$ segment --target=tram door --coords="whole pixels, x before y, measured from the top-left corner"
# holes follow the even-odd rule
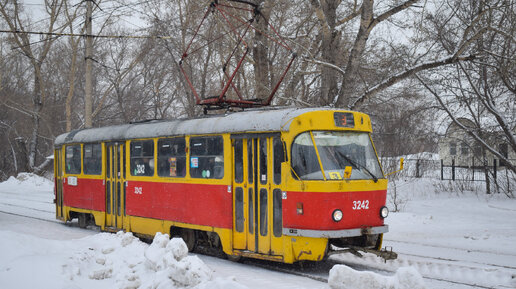
[[[62,157],[61,148],[55,150],[54,157],[55,166],[54,167],[56,171],[55,174],[55,185],[56,201],[55,199],[56,205],[56,218],[61,219],[63,219],[63,180]]]
[[[233,139],[234,173],[233,188],[234,228],[234,248],[249,251],[266,254],[278,255],[282,247],[281,239],[274,232],[273,224],[281,224],[281,214],[276,213],[281,211],[281,192],[273,180],[273,140],[280,138],[273,137],[258,137],[260,138]],[[279,191],[279,204],[274,198],[273,193]]]
[[[111,144],[107,144],[106,149],[106,195],[105,193],[106,201],[106,218],[105,222],[106,227],[109,227],[121,229],[123,228],[123,219],[125,212],[125,171],[124,144],[113,143]]]

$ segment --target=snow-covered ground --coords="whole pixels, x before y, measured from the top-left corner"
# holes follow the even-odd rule
[[[369,288],[516,288],[516,201],[499,195],[487,196],[475,193],[443,192],[433,179],[417,179],[397,180],[396,185],[401,212],[391,213],[387,220],[391,231],[385,235],[384,245],[392,247],[399,255],[398,260],[384,262],[371,254],[360,258],[347,254],[334,255],[330,259],[345,264],[334,266],[326,276],[328,283],[290,274],[277,272],[207,256],[186,253],[184,243],[179,239],[169,240],[167,235],[158,234],[151,245],[142,242],[128,233],[108,234],[92,229],[79,229],[75,223],[65,225],[55,220],[52,182],[26,173],[0,184],[0,288]]]

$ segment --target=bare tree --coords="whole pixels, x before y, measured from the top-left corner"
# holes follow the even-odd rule
[[[16,31],[16,33],[12,33],[10,39],[12,43],[21,53],[27,57],[33,71],[32,111],[30,112],[32,116],[32,132],[29,143],[28,158],[28,167],[32,170],[38,172],[42,167],[47,165],[50,161],[46,160],[39,166],[36,165],[38,154],[37,154],[41,120],[41,113],[43,109],[46,98],[46,90],[44,76],[42,70],[50,50],[57,38],[49,33],[62,32],[65,26],[58,24],[59,17],[65,1],[45,1],[45,11],[47,14],[45,29],[48,34],[43,35],[37,46],[33,44],[33,40],[27,32],[27,28],[31,29],[27,16],[23,14],[23,10],[18,1],[5,1],[0,4],[0,14],[2,18],[11,31]]]
[[[488,152],[503,163],[509,169],[516,174],[516,165],[509,158],[510,154],[516,155],[516,108],[516,94],[514,83],[516,76],[516,60],[514,56],[516,52],[515,16],[516,4],[512,1],[457,1],[452,3],[457,18],[456,27],[463,27],[464,34],[471,35],[472,52],[478,55],[476,61],[456,64],[455,69],[450,69],[445,72],[448,76],[447,81],[435,82],[437,71],[418,74],[418,78],[423,86],[433,95],[438,103],[454,123],[469,135]],[[451,46],[456,42],[463,42],[451,32],[434,36],[442,43]],[[458,117],[466,117],[474,123],[473,127],[465,126],[458,121]],[[436,19],[434,25],[442,27],[441,20]],[[486,160],[485,153],[482,160]]]

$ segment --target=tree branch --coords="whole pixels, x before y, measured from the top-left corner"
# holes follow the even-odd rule
[[[376,26],[377,24],[402,11],[408,8],[420,0],[411,0],[403,3],[383,13],[377,17],[375,18],[371,24],[372,27]]]
[[[512,171],[516,173],[516,166],[512,165],[512,163],[500,153],[488,144],[476,133],[461,123],[444,103],[442,99],[437,92],[436,92],[422,79],[416,74],[415,76],[426,89],[433,95],[434,95],[437,100],[441,106],[447,113],[454,123],[464,131],[471,136],[486,149],[494,155],[505,162],[506,166]]]
[[[385,89],[413,75],[418,72],[429,69],[451,64],[461,61],[470,61],[475,59],[475,55],[471,55],[463,57],[457,57],[454,55],[448,57],[434,62],[424,63],[397,74],[391,77],[379,84],[369,89],[364,93],[353,103],[348,108],[353,109],[358,105],[362,103],[367,99],[373,96],[380,91]]]

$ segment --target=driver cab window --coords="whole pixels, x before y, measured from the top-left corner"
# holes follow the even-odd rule
[[[295,139],[292,145],[292,153],[291,162],[293,170],[293,176],[298,179],[307,180],[342,180],[345,175],[346,167],[350,167],[353,171],[348,179],[371,179],[376,180],[382,176],[382,172],[368,132],[322,131],[314,131],[300,134]]]
[[[192,178],[201,178],[222,179],[224,175],[224,165],[223,144],[223,140],[222,136],[214,136],[212,137],[194,137],[190,139],[190,148],[191,152],[190,157],[190,174]]]

